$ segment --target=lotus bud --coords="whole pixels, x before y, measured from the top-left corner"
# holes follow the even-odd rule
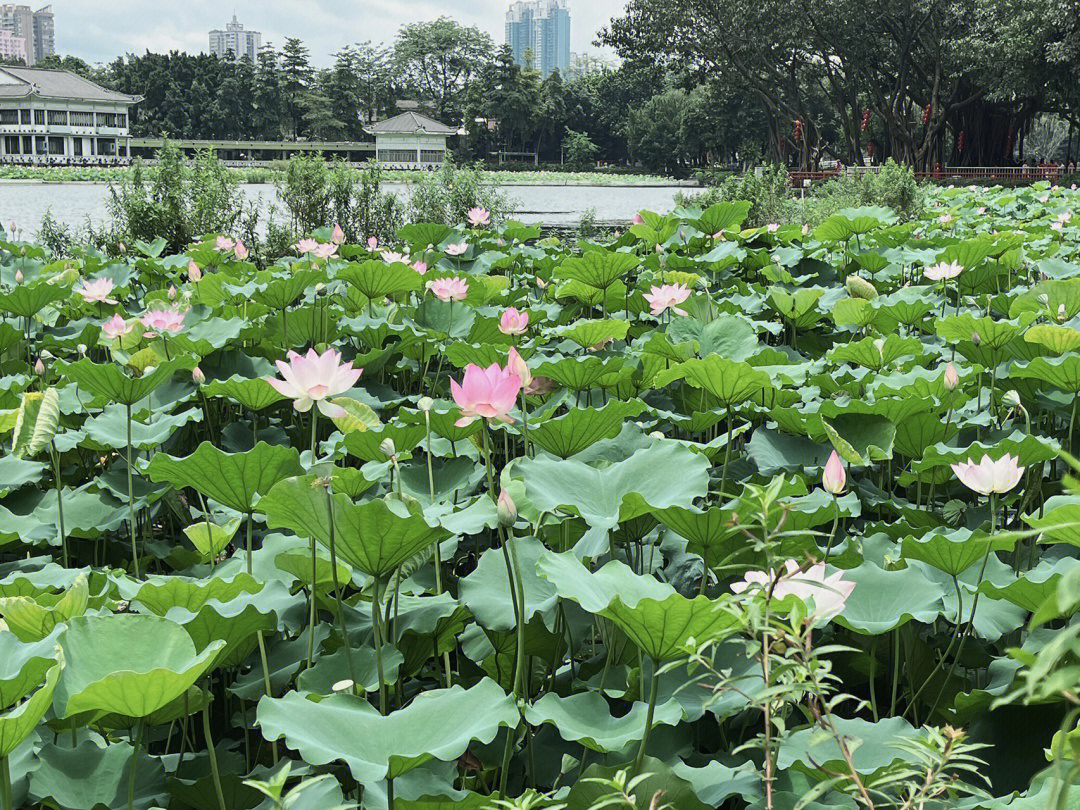
[[[24,280],[24,276],[20,268],[16,270],[15,279],[16,283],[20,283]]]
[[[151,365],[144,368],[141,376],[146,377],[153,373],[156,369],[156,367]]]
[[[971,338],[971,342],[976,346],[979,346],[981,343],[981,339],[977,331],[973,331]]]
[[[1048,295],[1044,293],[1039,295],[1037,299],[1042,306],[1048,306],[1049,300]]]
[[[878,296],[878,292],[872,283],[862,277],[855,275],[849,275],[846,280],[846,288],[851,297],[866,300],[873,300]]]
[[[1059,321],[1064,321],[1066,318],[1066,308],[1064,303],[1061,303],[1058,308],[1057,317]]]
[[[846,484],[846,473],[840,458],[834,449],[827,462],[823,472],[822,481],[822,485],[824,489],[834,495],[838,495],[842,493]]]
[[[39,356],[34,366],[34,373],[38,376],[44,376],[45,372],[45,367],[42,358]]]
[[[518,515],[517,508],[514,502],[511,498],[506,490],[502,488],[497,501],[497,514],[499,523],[504,527],[510,527],[515,523]]]
[[[77,351],[80,356],[85,356],[87,352],[88,348],[86,344],[81,343],[77,345]]]
[[[948,391],[952,391],[960,384],[959,376],[953,364],[950,362],[946,367],[943,379],[944,386]]]
[[[660,440],[665,438],[664,432],[660,431],[653,431],[648,434],[650,438],[656,439]]]
[[[121,241],[119,244],[119,250],[121,254],[126,254],[127,249],[125,243]]]
[[[428,396],[424,396],[417,402],[418,409],[424,412],[430,412],[434,405],[434,400]]]
[[[353,681],[349,679],[345,679],[335,682],[331,688],[334,693],[342,692],[351,692],[355,685]]]
[[[1022,405],[1021,399],[1019,394],[1015,389],[1011,389],[1003,395],[1003,403],[1008,407],[1012,409],[1019,409]]]
[[[17,226],[15,221],[13,220],[10,224],[10,232],[14,238],[14,236],[17,230]]]
[[[198,385],[203,385],[206,381],[206,377],[204,373],[199,366],[195,366],[192,372],[192,378],[194,383]]]
[[[234,256],[241,261],[246,261],[250,254],[249,250],[242,241],[238,239],[234,249]]]
[[[873,343],[874,346],[878,351],[882,359],[884,359],[884,351],[885,339],[876,339]]]
[[[388,437],[379,444],[379,451],[385,455],[392,458],[396,455],[396,447],[394,441]]]
[[[367,239],[367,245],[368,249],[373,251],[377,249],[379,243],[377,237],[372,236]]]
[[[331,237],[333,244],[341,246],[345,241],[345,235],[342,228],[339,224],[335,224],[333,228]]]
[[[193,260],[189,262],[188,273],[187,273],[189,281],[195,283],[201,280],[202,276],[202,271]]]
[[[170,285],[168,292],[168,296],[170,300],[175,300],[176,296],[176,289],[174,285]]]

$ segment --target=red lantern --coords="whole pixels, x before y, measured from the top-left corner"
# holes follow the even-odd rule
[[[867,146],[867,155],[872,158],[874,154],[874,142],[870,141]]]
[[[965,140],[965,133],[961,130],[958,135],[957,143],[957,147],[958,151],[963,151]]]
[[[866,109],[863,115],[861,125],[861,131],[865,131],[868,129],[870,114],[870,110]]]
[[[801,140],[803,127],[802,120],[796,119],[794,123],[794,139],[797,143]]]
[[[923,125],[927,125],[930,119],[931,109],[931,104],[926,105],[923,115],[922,122]]]

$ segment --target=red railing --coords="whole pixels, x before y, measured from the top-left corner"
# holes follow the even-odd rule
[[[984,167],[942,167],[929,171],[916,172],[915,176],[921,179],[950,180],[1006,180],[1012,182],[1033,182],[1041,180],[1057,181],[1065,174],[1065,166],[1024,166]],[[850,176],[856,176],[863,173],[880,171],[881,166],[849,166],[844,168],[819,171],[794,171],[789,173],[791,186],[798,187],[836,178],[843,174]]]

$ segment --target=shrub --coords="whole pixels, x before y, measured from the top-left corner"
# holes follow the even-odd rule
[[[721,201],[745,200],[751,203],[745,225],[751,228],[774,222],[784,222],[793,220],[798,210],[796,202],[790,198],[789,176],[784,166],[763,167],[757,172],[729,177],[716,186],[707,189],[699,194],[690,195],[676,194],[676,202],[681,205],[694,205],[704,208]]]
[[[512,209],[511,199],[486,182],[479,167],[458,167],[448,160],[437,171],[424,175],[411,187],[407,207],[408,219],[415,222],[433,222],[451,225],[465,221],[467,213],[472,207],[482,207],[490,210],[493,220],[503,219]]]
[[[572,170],[582,171],[590,169],[595,166],[595,158],[600,149],[593,142],[586,133],[567,129],[562,145],[565,164]]]

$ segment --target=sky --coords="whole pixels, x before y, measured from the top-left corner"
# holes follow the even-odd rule
[[[55,17],[57,53],[74,55],[91,62],[105,62],[129,52],[182,50],[194,53],[207,50],[209,29],[223,28],[235,13],[245,28],[262,31],[264,41],[280,46],[286,36],[298,36],[308,45],[315,66],[327,66],[334,52],[346,45],[364,41],[391,42],[402,23],[429,20],[445,15],[488,32],[498,46],[504,41],[504,16],[510,0],[224,0],[107,0],[51,0]],[[597,30],[613,16],[621,14],[626,0],[570,0],[572,52],[597,52],[593,45]],[[45,1],[36,0],[35,9]]]

